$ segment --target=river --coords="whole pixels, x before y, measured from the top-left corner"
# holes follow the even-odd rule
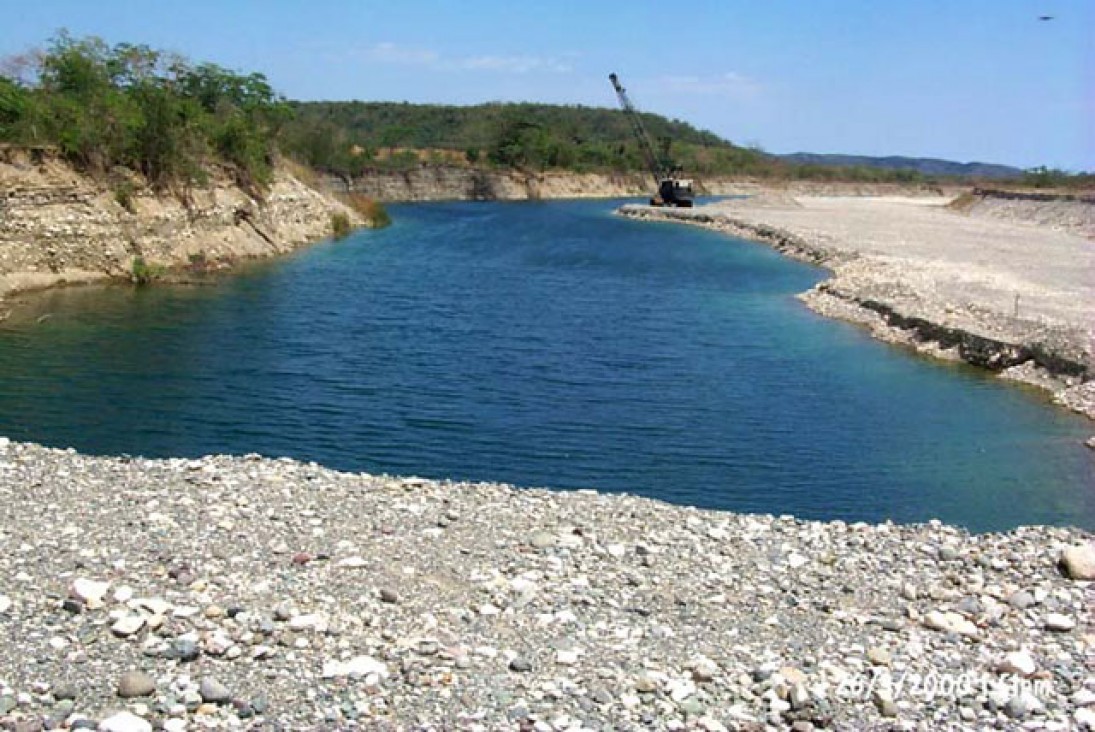
[[[47,292],[0,328],[0,435],[93,453],[168,456],[254,452],[316,461],[341,469],[633,493],[696,506],[824,519],[913,522],[937,518],[981,532],[1037,523],[1095,526],[1095,458],[1080,442],[1093,430],[1090,422],[1049,406],[1043,397],[964,366],[937,363],[876,341],[850,325],[821,319],[793,298],[824,277],[824,271],[786,259],[765,247],[694,228],[623,220],[610,214],[618,202],[416,204],[391,207],[395,225],[317,246],[203,286],[82,288]]]

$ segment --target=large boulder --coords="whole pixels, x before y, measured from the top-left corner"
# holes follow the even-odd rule
[[[1089,542],[1067,548],[1060,554],[1059,565],[1066,576],[1075,580],[1095,580],[1095,542]]]

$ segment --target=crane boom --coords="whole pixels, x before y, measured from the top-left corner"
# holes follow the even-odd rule
[[[655,185],[659,184],[667,172],[659,160],[651,140],[642,122],[638,112],[632,103],[618,77],[616,73],[610,73],[609,78],[615,90],[621,106],[624,110],[647,163],[647,167],[654,179]]]
[[[655,183],[656,191],[650,202],[654,206],[666,205],[670,206],[691,207],[693,203],[692,181],[678,178],[676,169],[669,162],[658,155],[638,112],[632,103],[616,73],[610,73],[609,78],[617,95],[619,102],[627,117]]]

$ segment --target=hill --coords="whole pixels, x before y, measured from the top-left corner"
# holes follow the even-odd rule
[[[556,168],[580,171],[633,171],[646,169],[626,115],[615,109],[524,103],[494,103],[471,106],[451,106],[359,101],[353,102],[291,102],[294,118],[284,132],[284,147],[314,167],[353,176],[371,169],[418,165],[422,157],[412,151],[456,151],[465,164],[542,170]],[[724,172],[731,169],[761,175],[776,161],[762,153],[735,145],[708,131],[700,130],[687,123],[652,114],[642,114],[643,123],[662,153],[696,174]],[[438,155],[438,161],[451,161],[452,155]]]
[[[583,172],[645,171],[645,164],[627,117],[619,109],[525,103],[495,103],[467,106],[354,101],[350,102],[290,102],[293,118],[282,133],[283,148],[313,167],[342,175],[359,176],[371,170],[411,169],[427,162],[532,170],[561,169]],[[742,176],[782,180],[933,183],[943,179],[1020,179],[1024,171],[1006,166],[919,158],[809,154],[773,155],[737,144],[680,120],[644,112],[640,117],[662,155],[695,176]]]
[[[914,171],[923,175],[988,179],[1016,179],[1022,177],[1024,171],[1019,168],[1003,165],[978,162],[961,163],[942,159],[898,156],[887,156],[883,157],[835,154],[821,154],[800,152],[776,156],[785,161],[800,165],[818,165],[838,167],[865,167],[892,170]]]

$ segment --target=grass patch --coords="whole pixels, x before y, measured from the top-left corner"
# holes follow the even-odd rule
[[[374,199],[357,192],[349,192],[339,196],[340,200],[365,219],[369,228],[383,228],[391,224],[391,218],[383,205]]]

